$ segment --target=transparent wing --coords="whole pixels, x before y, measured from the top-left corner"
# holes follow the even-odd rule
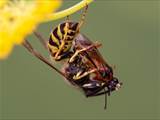
[[[88,57],[94,65],[95,66],[100,69],[103,67],[104,68],[106,66],[110,66],[108,64],[103,58],[99,51],[96,47],[95,47],[87,51],[86,52]],[[75,40],[75,46],[80,48],[84,48],[94,44],[91,40],[89,40],[86,36],[82,34],[78,34]]]

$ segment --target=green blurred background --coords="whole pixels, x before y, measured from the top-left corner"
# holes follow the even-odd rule
[[[116,119],[114,120],[123,119],[152,119],[160,119],[160,109],[159,80],[158,72],[160,75],[158,56],[158,51],[160,47],[158,41],[158,36],[160,25],[159,13],[160,3],[158,0],[133,0],[129,1],[125,0],[98,0],[89,5],[89,9],[87,15],[86,22],[81,31],[94,41],[100,41],[103,45],[100,50],[105,59],[112,65],[116,65],[115,74],[123,83],[123,87],[118,92],[114,92],[108,100],[108,109],[104,111],[104,96],[92,98],[87,98],[79,91],[71,87],[64,82],[63,77],[58,74],[36,58],[29,54],[27,50],[20,46],[16,47],[7,60],[0,62],[0,117],[2,120],[7,119],[21,119],[19,120],[28,119],[75,119]],[[46,23],[40,25],[37,30],[47,38],[53,26],[54,26],[65,19],[62,19]],[[35,36],[31,35],[28,38],[38,50],[48,57],[47,53],[37,41]],[[79,2],[81,0],[66,0],[61,8],[64,9],[69,7]],[[78,12],[70,17],[74,20],[79,20],[81,12]]]

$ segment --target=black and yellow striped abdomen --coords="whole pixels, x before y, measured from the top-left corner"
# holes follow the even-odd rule
[[[51,32],[50,37],[48,42],[48,46],[49,50],[50,51],[52,56],[54,57],[54,56],[58,51],[62,43],[63,45],[64,43],[64,46],[60,54],[61,55],[66,54],[66,52],[70,52],[69,51],[72,46],[72,43],[78,31],[77,32],[78,23],[76,22],[65,22],[60,24]]]

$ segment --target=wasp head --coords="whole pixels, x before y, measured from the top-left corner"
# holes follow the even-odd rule
[[[108,90],[111,91],[117,90],[121,87],[122,83],[118,81],[118,79],[114,77],[112,80],[108,81],[107,86]]]
[[[69,28],[71,31],[71,32],[67,34],[74,36],[76,33],[77,32],[79,23],[77,22],[69,22]]]

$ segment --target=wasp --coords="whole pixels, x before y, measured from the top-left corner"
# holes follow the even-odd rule
[[[81,26],[84,24],[86,14],[88,7],[88,5],[87,4],[82,14],[81,18],[79,22],[71,21],[69,19],[69,15],[67,18],[65,22],[61,23],[51,31],[48,43],[48,48],[50,52],[51,56],[54,60],[59,61],[65,58],[66,58],[70,57],[72,53],[71,50],[73,43],[74,40],[76,36],[80,31]]]
[[[29,52],[56,71],[65,78],[65,80],[71,84],[73,86],[77,87],[83,91],[86,97],[90,97],[94,96],[105,95],[105,102],[108,94],[109,96],[111,92],[119,89],[122,84],[116,77],[114,77],[112,68],[103,58],[99,52],[97,48],[101,46],[100,44],[91,42],[86,36],[80,33],[80,29],[84,22],[85,17],[88,6],[86,4],[86,6],[79,22],[77,22],[69,21],[69,20],[68,16],[66,21],[60,24],[51,32],[49,40],[46,44],[46,42],[42,36],[36,32],[34,32],[35,36],[39,39],[43,46],[47,49],[54,60],[58,61],[62,60],[66,58],[70,58],[69,59],[66,63],[62,64],[62,70],[57,69],[50,61],[35,49],[33,47],[27,39],[23,44],[23,45]],[[106,107],[106,101],[105,103],[105,109]]]
[[[102,95],[105,95],[105,104],[104,108],[106,109],[107,94],[109,96],[111,92],[117,90],[121,87],[122,83],[113,75],[113,70],[111,66],[105,61],[99,52],[97,48],[101,46],[101,44],[95,43],[94,43],[88,39],[85,35],[79,34],[75,37],[75,42],[73,48],[74,53],[71,57],[70,62],[67,62],[62,65],[62,70],[57,69],[50,61],[35,49],[33,47],[30,43],[30,42],[26,40],[23,44],[23,45],[29,52],[56,71],[65,78],[65,81],[69,82],[72,86],[76,87],[83,91],[86,97],[90,97]],[[36,35],[41,41],[41,43],[45,42],[42,42],[42,38],[36,34]]]

